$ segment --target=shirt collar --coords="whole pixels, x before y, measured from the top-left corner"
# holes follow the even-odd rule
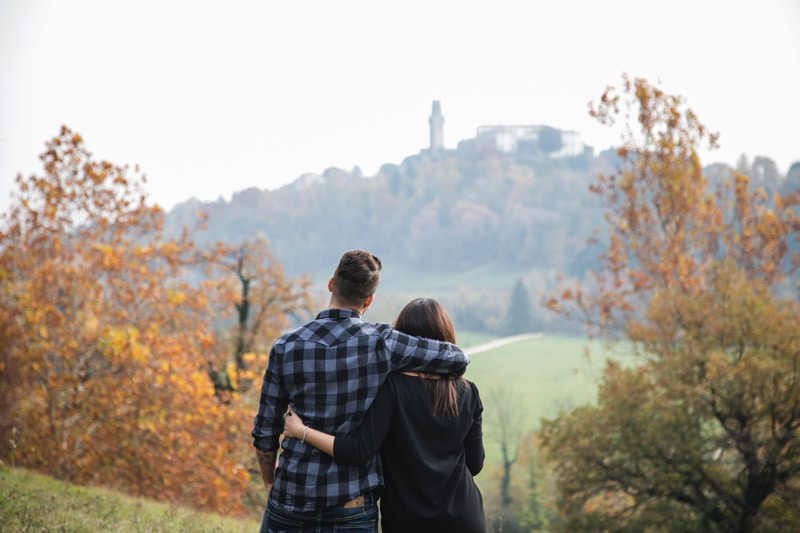
[[[349,319],[360,319],[361,315],[356,311],[350,309],[338,308],[329,308],[322,311],[317,315],[317,319],[332,319],[336,320]]]

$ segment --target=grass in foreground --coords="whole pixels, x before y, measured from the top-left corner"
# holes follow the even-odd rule
[[[5,533],[32,532],[43,532],[176,533],[190,532],[205,533],[234,533],[258,531],[258,522],[230,519],[216,515],[128,496],[107,489],[78,487],[49,477],[24,470],[0,466],[0,528]]]

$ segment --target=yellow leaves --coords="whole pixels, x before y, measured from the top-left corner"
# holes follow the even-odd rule
[[[216,341],[215,337],[211,333],[202,332],[198,337],[198,341],[200,346],[200,350],[204,352],[210,351],[213,347]]]
[[[186,294],[180,291],[175,290],[171,290],[167,292],[169,302],[173,305],[178,305],[183,304],[186,300]]]
[[[238,373],[236,363],[230,360],[226,365],[225,370],[230,381],[231,385],[235,390],[239,389],[238,377]]]
[[[169,240],[160,233],[160,209],[145,205],[138,181],[128,176],[126,168],[92,160],[79,135],[66,130],[48,144],[43,176],[18,181],[20,197],[9,212],[9,230],[0,232],[0,340],[0,369],[14,378],[4,383],[10,405],[3,405],[3,417],[25,432],[26,446],[15,458],[18,464],[57,473],[74,481],[105,484],[152,497],[164,497],[192,504],[207,503],[209,510],[239,509],[248,474],[240,468],[243,452],[230,443],[248,431],[251,407],[235,394],[227,406],[218,402],[203,364],[218,342],[208,325],[212,315],[206,297],[210,282],[199,288],[181,282],[194,245],[185,237]],[[230,365],[227,370],[240,387],[257,378],[249,369],[238,373]],[[288,307],[278,290],[264,295],[278,302],[277,309]],[[263,370],[262,353],[243,358]],[[65,451],[47,444],[54,441],[70,443]],[[280,321],[280,314],[268,315],[270,328]]]
[[[149,347],[140,343],[136,342],[132,342],[130,345],[130,349],[131,357],[134,361],[142,362],[146,361],[149,357],[150,353]]]
[[[95,243],[93,246],[94,251],[100,254],[100,267],[104,270],[116,271],[121,269],[122,266],[121,249],[114,249],[111,245],[107,244]]]

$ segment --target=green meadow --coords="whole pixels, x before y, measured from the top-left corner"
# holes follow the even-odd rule
[[[600,341],[590,341],[586,339],[543,335],[539,337],[512,342],[492,349],[470,355],[471,362],[465,377],[477,385],[484,405],[483,421],[485,446],[488,462],[499,459],[497,432],[499,420],[498,411],[508,410],[506,419],[518,425],[523,434],[538,428],[542,418],[553,418],[560,410],[596,402],[598,386],[606,362],[610,357],[623,363],[632,359],[620,347],[610,348]],[[464,342],[467,354],[476,347]]]

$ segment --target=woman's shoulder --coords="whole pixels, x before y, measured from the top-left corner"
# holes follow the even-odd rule
[[[471,390],[476,393],[478,393],[478,389],[477,385],[473,382],[464,378],[460,378],[458,381],[462,383],[465,387],[465,388],[469,388]]]
[[[473,382],[462,378],[461,381],[463,385],[462,389],[465,391],[468,391],[468,393],[473,400],[479,402],[477,403],[482,403],[477,385]]]

